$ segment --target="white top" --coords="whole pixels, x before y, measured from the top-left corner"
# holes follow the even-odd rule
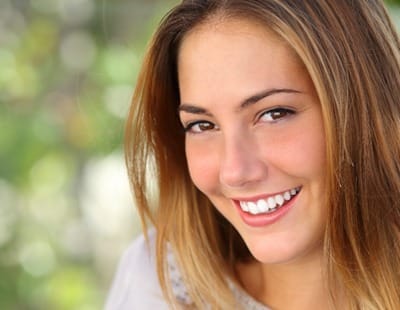
[[[143,235],[139,236],[130,246],[125,252],[120,262],[110,291],[105,306],[105,310],[130,310],[134,309],[143,310],[169,310],[168,303],[164,300],[157,276],[155,257],[155,230],[151,229],[148,234],[149,238],[149,247],[147,244]],[[167,254],[168,264],[173,292],[177,299],[187,304],[190,304],[190,300],[173,256],[171,251]],[[239,303],[247,310],[268,310],[268,308],[256,301],[242,290],[231,284],[231,288]]]

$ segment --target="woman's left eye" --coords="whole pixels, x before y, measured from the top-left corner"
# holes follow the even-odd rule
[[[285,108],[274,108],[276,109],[269,110],[262,113],[260,117],[260,120],[270,122],[275,122],[280,120],[295,113],[295,111]]]

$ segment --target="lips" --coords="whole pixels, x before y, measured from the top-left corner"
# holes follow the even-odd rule
[[[294,198],[299,193],[301,189],[300,187],[298,187],[276,194],[267,197],[254,200],[238,200],[238,204],[243,212],[253,215],[266,214],[274,212],[284,206]]]

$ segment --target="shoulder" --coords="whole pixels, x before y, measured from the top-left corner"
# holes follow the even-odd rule
[[[168,305],[164,300],[157,276],[155,257],[155,229],[150,229],[148,233],[149,239],[149,243],[147,243],[143,235],[136,238],[123,255],[121,259],[108,297],[106,303],[105,310],[112,310],[139,309],[168,309]]]

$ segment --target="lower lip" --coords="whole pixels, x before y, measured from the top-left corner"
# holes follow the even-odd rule
[[[255,227],[261,227],[273,224],[279,220],[287,213],[291,210],[295,203],[299,194],[299,193],[283,206],[274,211],[270,213],[266,213],[255,215],[245,212],[239,207],[239,202],[235,202],[238,211],[241,218],[242,218],[243,222],[250,226]]]

